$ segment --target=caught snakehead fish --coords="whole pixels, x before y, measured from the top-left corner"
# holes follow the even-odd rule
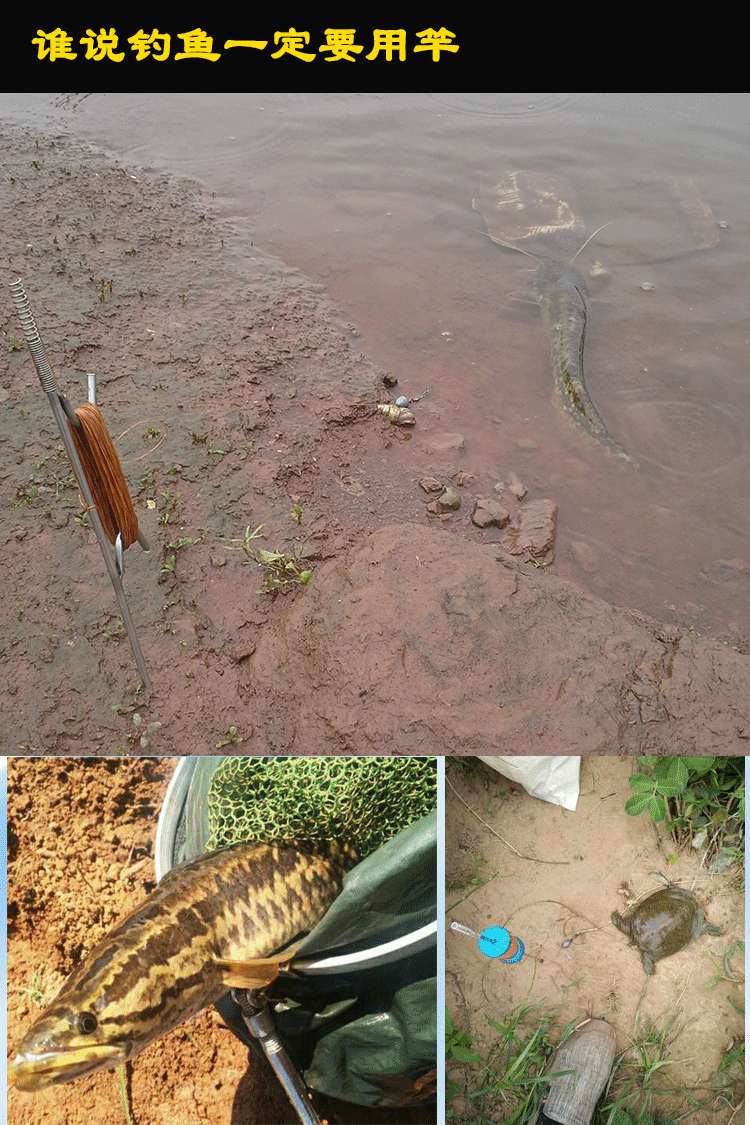
[[[589,396],[584,379],[583,356],[588,309],[588,292],[583,276],[572,266],[545,260],[537,267],[534,277],[535,290],[541,309],[543,322],[550,335],[553,373],[559,398],[565,410],[579,425],[609,448],[615,455],[628,461],[632,460],[612,438]]]
[[[326,845],[240,843],[173,868],[144,902],[101,941],[66,982],[50,1007],[31,1025],[9,1067],[9,1081],[21,1090],[32,1091],[80,1077],[133,1058],[150,1042],[218,1000],[230,987],[257,989],[272,982],[294,955],[294,947],[275,953],[319,922],[341,890],[345,873],[357,860],[351,847],[333,842]]]

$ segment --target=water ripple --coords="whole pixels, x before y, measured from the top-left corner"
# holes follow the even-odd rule
[[[469,115],[494,117],[501,119],[536,118],[550,116],[567,109],[578,101],[582,95],[571,93],[508,93],[498,94],[476,93],[452,93],[436,93],[431,96],[439,105]]]
[[[728,409],[703,401],[690,401],[652,400],[630,405],[626,410],[627,427],[639,450],[639,458],[643,463],[650,462],[667,472],[688,476],[703,476],[722,472],[740,454],[742,445],[742,432],[735,417]]]

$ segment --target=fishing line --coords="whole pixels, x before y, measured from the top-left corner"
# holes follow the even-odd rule
[[[68,425],[107,538],[114,545],[119,532],[122,537],[123,549],[128,549],[138,538],[138,520],[118,456],[101,412],[94,403],[88,402],[75,410],[77,425],[68,417]]]
[[[483,231],[478,228],[470,228],[476,232],[484,235],[497,244],[511,250],[519,252],[539,262],[543,262],[543,259],[518,246],[500,239],[496,236],[491,235],[488,231]],[[618,220],[612,220],[604,223],[593,232],[584,242],[575,253],[568,264],[572,264],[579,255],[599,232]]]
[[[163,422],[164,432],[157,443],[145,453],[137,457],[125,459],[124,464],[136,463],[149,456],[158,449],[168,434],[169,428],[167,424]],[[134,423],[119,434],[114,440],[115,445],[134,428],[139,425],[145,424],[145,420],[141,419]]]
[[[613,220],[603,224],[590,235],[570,260],[570,265],[576,258],[581,253],[592,239],[603,229],[608,226],[613,224],[617,220]]]

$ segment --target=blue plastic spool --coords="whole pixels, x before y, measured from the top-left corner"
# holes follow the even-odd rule
[[[489,958],[500,958],[506,963],[517,963],[523,958],[525,950],[522,941],[509,933],[504,927],[494,926],[486,929],[480,934],[478,943],[480,951]]]

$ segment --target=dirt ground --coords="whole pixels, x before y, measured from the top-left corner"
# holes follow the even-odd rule
[[[744,1037],[744,1021],[731,1004],[744,1010],[744,986],[723,981],[709,990],[716,961],[733,942],[744,939],[744,892],[738,874],[709,877],[693,856],[680,854],[676,863],[666,864],[674,850],[668,837],[658,845],[649,819],[629,817],[623,812],[632,767],[627,759],[609,756],[581,758],[580,795],[575,813],[535,798],[490,770],[470,776],[448,764],[446,791],[446,922],[458,921],[478,932],[491,925],[503,925],[525,942],[525,957],[516,965],[505,966],[482,956],[474,939],[446,928],[446,1001],[456,1026],[470,1032],[477,1050],[485,1056],[497,1037],[487,1018],[500,1020],[519,1003],[541,1004],[540,1015],[555,1014],[558,1029],[587,1015],[605,1017],[616,1030],[618,1053],[629,1045],[644,975],[639,954],[610,922],[610,912],[625,910],[624,887],[637,896],[659,889],[648,873],[662,870],[674,881],[696,893],[706,907],[709,920],[724,930],[723,937],[704,935],[686,949],[657,963],[642,1004],[641,1030],[647,1017],[655,1021],[678,1015],[672,1034],[671,1065],[661,1074],[661,1087],[707,1086],[734,1038]],[[731,1115],[717,1100],[712,1111],[691,1111],[689,1118],[694,1125],[725,1125]],[[461,1085],[472,1070],[453,1063],[448,1069]],[[667,1096],[661,1108],[684,1112],[686,1105]],[[507,847],[466,808],[466,804],[505,839]],[[561,942],[580,931],[588,930],[564,949]],[[472,880],[491,880],[472,892]]]
[[[247,528],[264,527],[258,546],[299,556],[308,567],[360,540],[375,523],[398,513],[416,518],[421,504],[415,495],[405,509],[401,500],[414,486],[394,480],[388,466],[406,436],[375,415],[379,373],[356,348],[356,328],[341,322],[320,288],[254,246],[252,232],[216,221],[198,186],[139,170],[128,171],[64,138],[43,138],[8,127],[2,139],[5,174],[0,207],[6,239],[2,281],[22,279],[56,376],[75,406],[85,399],[85,371],[98,373],[98,400],[114,437],[129,429],[117,446],[151,553],[134,546],[126,555],[125,587],[154,689],[136,701],[137,672],[94,534],[81,526],[79,500],[46,397],[42,394],[7,288],[0,302],[3,357],[0,371],[3,527],[0,558],[9,612],[0,659],[11,696],[2,718],[2,747],[12,752],[111,753],[137,743],[132,713],[162,724],[157,752],[212,752],[234,724],[247,742],[254,730],[236,689],[259,632],[282,607],[286,597],[259,593],[264,573],[238,549]],[[366,399],[374,406],[354,430],[325,423]],[[389,489],[379,488],[361,466],[379,460]]]
[[[120,456],[151,554],[134,545],[126,554],[125,588],[153,686],[140,692],[136,668],[94,533],[83,524],[79,498],[49,405],[40,387],[5,283],[0,290],[0,501],[0,567],[7,610],[0,659],[5,694],[0,719],[0,749],[14,754],[215,753],[230,741],[242,753],[448,753],[498,749],[524,754],[565,747],[576,752],[745,752],[750,736],[750,660],[745,637],[723,643],[698,638],[689,626],[623,618],[532,563],[529,551],[508,560],[497,528],[479,529],[469,519],[476,501],[471,462],[432,400],[417,404],[415,430],[401,429],[375,412],[375,403],[399,393],[357,345],[357,326],[345,323],[322,289],[262,250],[262,232],[222,219],[201,186],[117,162],[70,139],[7,126],[2,136],[2,281],[22,279],[53,369],[74,406],[85,400],[85,372],[98,375],[98,398]],[[263,592],[264,571],[241,550],[245,530],[263,529],[250,546],[281,552],[311,574],[310,582]],[[506,562],[519,593],[508,598],[522,609],[508,649],[487,596],[506,597]],[[456,488],[462,510],[429,515],[425,478]],[[477,659],[468,692],[464,670],[444,662],[457,628]],[[476,549],[484,543],[491,575],[479,586],[472,577]],[[478,703],[502,688],[512,706],[498,705],[489,716]],[[456,728],[430,717],[436,703],[456,719]],[[432,532],[429,561],[420,556],[426,529]],[[523,503],[504,497],[514,521]],[[379,566],[364,564],[369,550],[379,553]]]
[[[155,886],[153,847],[157,819],[176,761],[172,758],[40,758],[10,757],[8,777],[8,1046],[11,1053],[27,1028],[85,954]],[[267,1064],[239,1042],[212,1008],[148,1046],[127,1068],[127,1098],[135,1125],[251,1125],[289,1125],[298,1119]],[[114,1070],[31,1094],[9,1089],[8,1125],[123,1125],[125,1119]],[[371,1111],[318,1098],[315,1106],[327,1121],[387,1123],[435,1121],[435,1108],[425,1105],[403,1110]]]

